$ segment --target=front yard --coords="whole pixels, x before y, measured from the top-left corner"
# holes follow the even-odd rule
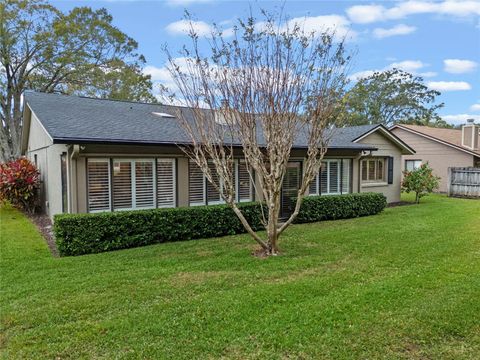
[[[386,209],[381,215],[358,219],[291,226],[280,243],[285,255],[262,260],[249,256],[255,247],[247,235],[164,244],[100,254],[66,258],[52,258],[45,242],[26,218],[11,208],[1,208],[1,250],[0,349],[3,358],[185,358],[336,358],[475,359],[480,352],[480,202],[433,196],[422,200],[420,206],[406,206]]]

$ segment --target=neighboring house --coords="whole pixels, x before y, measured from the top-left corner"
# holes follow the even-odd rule
[[[189,145],[189,139],[173,115],[179,110],[187,116],[194,116],[191,108],[96,99],[64,95],[27,92],[25,98],[22,144],[23,153],[38,165],[42,178],[42,205],[45,212],[52,216],[59,213],[78,213],[216,204],[223,202],[220,195],[205,178],[197,166],[187,158],[178,145]],[[330,144],[321,170],[310,189],[310,193],[323,195],[373,191],[384,193],[389,203],[400,201],[401,155],[411,155],[415,151],[380,124],[347,128],[336,129]],[[306,148],[306,142],[299,139],[294,146],[284,181],[282,201],[282,210],[287,213],[291,196],[295,195],[299,185]],[[262,194],[255,186],[256,179],[252,181],[242,159],[241,148],[237,148],[235,167],[238,201],[261,200]]]
[[[415,155],[403,155],[403,170],[413,170],[423,163],[428,162],[432,168],[435,175],[441,177],[439,192],[447,192],[448,167],[480,167],[480,124],[469,123],[463,126],[461,130],[438,128],[414,125],[395,125],[389,130],[416,149]]]

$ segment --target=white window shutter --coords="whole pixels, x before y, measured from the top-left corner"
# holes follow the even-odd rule
[[[189,201],[190,205],[205,205],[205,179],[203,173],[200,168],[196,165],[194,161],[189,160]]]
[[[350,191],[350,184],[351,164],[351,159],[343,159],[342,162],[342,193],[349,193]]]
[[[135,185],[134,189],[135,193],[135,209],[147,208],[151,208],[155,207],[154,180],[154,162],[151,160],[134,160],[135,168]]]
[[[128,209],[132,209],[134,206],[133,201],[132,176],[132,162],[127,160],[126,161],[120,160],[113,160],[113,206],[114,210]]]
[[[109,211],[111,209],[110,192],[110,168],[109,159],[87,159],[87,165],[88,209],[89,212]]]
[[[239,202],[252,201],[252,187],[250,175],[247,168],[245,160],[240,160],[237,162],[238,190],[238,198]]]
[[[168,159],[158,158],[157,161],[157,207],[175,207],[176,182],[175,175],[175,159]]]

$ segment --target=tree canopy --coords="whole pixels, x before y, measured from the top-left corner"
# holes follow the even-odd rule
[[[381,72],[376,72],[370,76],[361,79],[351,88],[346,97],[348,123],[352,125],[375,124],[379,123],[390,126],[396,123],[405,123],[443,127],[448,126],[444,120],[438,115],[437,110],[443,107],[444,103],[436,104],[436,97],[440,95],[438,91],[429,89],[423,82],[423,78],[395,68]]]
[[[97,97],[141,101],[155,101],[152,91],[152,83],[149,76],[142,74],[142,67],[145,62],[144,57],[137,53],[138,43],[112,24],[112,16],[104,9],[93,10],[88,7],[76,7],[65,14],[43,0],[5,0],[0,5],[0,116],[1,120],[0,141],[0,162],[20,155],[20,146],[22,94],[27,89],[45,92],[57,92]]]

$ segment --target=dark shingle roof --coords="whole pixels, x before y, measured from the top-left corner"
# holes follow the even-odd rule
[[[185,107],[176,107],[167,105],[151,104],[88,98],[84,97],[32,92],[25,92],[25,101],[33,112],[56,143],[87,143],[160,144],[188,144],[190,141],[178,121],[174,118],[158,116],[152,113],[164,113],[174,115],[177,110],[183,111],[186,117],[193,116],[193,111]],[[379,125],[366,125],[346,128],[334,129],[335,133],[331,140],[329,148],[356,149],[375,149],[371,146],[352,142],[357,138]],[[294,147],[306,147],[306,140],[299,136]]]

